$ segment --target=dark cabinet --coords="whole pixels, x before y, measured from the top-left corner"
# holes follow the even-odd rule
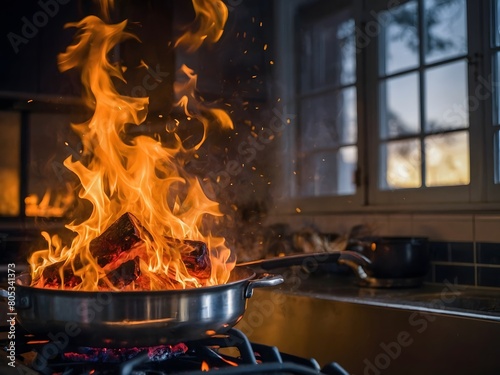
[[[77,1],[61,0],[17,1],[11,0],[4,3],[0,18],[0,56],[0,91],[3,97],[17,96],[37,94],[62,96],[79,96],[79,87],[77,81],[70,76],[59,73],[57,65],[57,55],[65,49],[72,39],[73,30],[64,28],[65,23],[77,21],[80,16],[80,10]]]

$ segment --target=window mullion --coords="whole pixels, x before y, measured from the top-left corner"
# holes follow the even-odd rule
[[[363,97],[365,101],[364,128],[365,155],[363,160],[366,166],[365,171],[365,178],[367,185],[365,201],[367,205],[375,205],[380,203],[379,191],[379,187],[381,183],[381,165],[383,157],[380,153],[381,146],[380,133],[381,121],[380,110],[385,104],[385,97],[379,77],[382,58],[379,50],[381,41],[384,37],[384,31],[379,29],[379,35],[367,44],[362,53],[365,60],[365,91]],[[375,22],[373,13],[368,10],[375,9],[379,12],[379,8],[372,8],[368,5],[369,1],[365,1],[364,21],[360,32],[365,33],[368,22]]]
[[[481,118],[477,117],[475,121],[480,125],[475,132],[471,132],[471,138],[474,134],[478,143],[481,142],[484,146],[481,153],[470,153],[485,158],[480,171],[476,171],[474,176],[481,184],[481,190],[475,195],[479,195],[481,199],[491,202],[496,202],[500,201],[500,185],[495,183],[495,172],[498,168],[498,161],[495,155],[495,135],[499,119],[497,117],[498,110],[496,106],[499,75],[495,61],[495,56],[498,52],[500,47],[493,47],[495,44],[495,31],[498,27],[499,21],[496,17],[496,10],[494,6],[494,0],[482,0],[481,7],[478,17],[484,20],[481,24],[482,28],[477,27],[478,39],[478,48],[483,53],[483,57],[480,68],[483,68],[479,75],[481,82],[475,82],[476,86],[475,91],[479,93],[478,97],[486,91],[490,94],[482,102],[484,112]]]
[[[424,143],[425,133],[426,112],[425,103],[425,76],[423,67],[425,66],[425,52],[426,48],[425,27],[425,14],[423,0],[418,0],[418,24],[419,46],[419,84],[420,118],[420,135],[419,139],[421,148],[420,147],[421,157],[421,181],[422,187],[426,185],[426,170],[425,141]]]
[[[484,63],[486,59],[482,57],[489,48],[489,43],[483,35],[489,35],[488,30],[489,22],[484,22],[488,17],[483,18],[485,1],[469,1],[467,3],[468,56],[468,100],[467,107],[469,118],[469,148],[470,162],[470,202],[477,202],[486,200],[485,191],[485,183],[488,178],[487,165],[485,158],[487,152],[484,147],[478,147],[474,145],[482,144],[488,147],[486,143],[491,143],[486,140],[485,135],[486,127],[490,126],[485,115],[489,112],[488,105],[489,98],[485,98],[478,96],[478,89],[480,89],[480,77],[484,77],[485,68]],[[486,34],[482,33],[486,30]]]

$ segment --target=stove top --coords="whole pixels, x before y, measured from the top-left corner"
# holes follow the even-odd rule
[[[316,360],[303,358],[280,352],[278,348],[250,342],[242,332],[236,329],[230,329],[226,334],[174,345],[166,345],[144,348],[131,348],[117,349],[74,347],[68,344],[64,347],[43,337],[35,337],[24,332],[17,326],[15,342],[15,358],[11,357],[9,351],[10,340],[6,338],[7,327],[0,327],[1,336],[0,343],[2,349],[0,353],[0,374],[7,375],[140,375],[193,374],[204,374],[209,371],[224,374],[316,374],[349,375],[338,363],[333,362],[321,368]]]

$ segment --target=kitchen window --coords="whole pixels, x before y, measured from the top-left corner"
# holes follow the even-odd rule
[[[19,158],[21,145],[20,141],[21,127],[21,117],[18,112],[10,111],[0,111],[0,207],[0,216],[15,216],[19,214],[20,210],[20,162]]]
[[[81,144],[77,136],[68,125],[70,121],[70,115],[50,112],[38,112],[8,111],[0,110],[0,131],[2,135],[0,139],[0,217],[6,218],[25,217],[62,217],[73,207],[75,195],[76,176],[63,165],[63,161],[70,155],[75,159],[80,158]]]
[[[299,36],[295,40],[297,73],[295,101],[298,115],[296,138],[297,169],[296,188],[290,193],[296,207],[305,201],[312,210],[358,209],[364,206],[392,209],[405,208],[430,210],[454,208],[490,209],[492,203],[500,200],[500,95],[496,89],[500,70],[499,1],[435,0],[369,1],[358,0],[347,3],[344,7],[326,2],[301,2],[295,17]],[[322,4],[331,11],[311,12]],[[343,92],[342,100],[331,92]],[[354,57],[351,62],[347,57],[352,49]],[[333,72],[337,77],[326,76],[325,71]],[[353,123],[354,131],[344,131]],[[324,35],[337,35],[329,40]],[[342,23],[351,25],[342,30]]]
[[[376,13],[379,29],[377,54],[378,68],[377,77],[378,109],[378,134],[370,138],[378,141],[371,146],[378,165],[369,170],[377,171],[370,186],[374,202],[385,203],[418,203],[436,200],[454,202],[470,200],[471,175],[470,170],[470,122],[468,97],[469,93],[469,68],[473,69],[468,46],[469,35],[467,25],[468,10],[466,0],[410,0]],[[372,69],[368,74],[376,74]]]
[[[450,0],[446,1],[424,0],[424,2],[411,1],[381,14],[387,21],[381,30],[379,88],[381,99],[380,109],[379,152],[380,157],[379,188],[384,189],[420,188],[433,186],[466,185],[470,183],[468,136],[469,120],[466,108],[460,115],[453,112],[454,105],[467,103],[467,61],[466,8],[465,0]],[[424,12],[418,11],[423,4]]]
[[[351,7],[338,1],[336,11],[326,15],[321,8],[316,8],[301,18],[299,50],[299,67],[300,75],[298,100],[300,124],[298,148],[300,153],[299,176],[300,196],[345,195],[352,195],[356,188],[353,178],[357,163],[357,117],[356,94],[356,62],[354,30],[355,24]]]

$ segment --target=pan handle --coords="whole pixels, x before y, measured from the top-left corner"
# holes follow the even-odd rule
[[[267,271],[273,269],[294,266],[306,266],[312,264],[339,263],[348,265],[357,272],[358,266],[361,267],[359,274],[364,273],[364,267],[370,268],[371,264],[371,261],[363,255],[355,251],[345,250],[340,251],[320,252],[291,255],[280,257],[256,260],[237,264],[237,266],[248,267],[259,267],[259,268]]]
[[[250,298],[253,294],[254,288],[263,287],[275,286],[280,284],[284,282],[284,276],[272,274],[264,273],[258,275],[257,278],[248,281],[248,284],[244,292],[244,298]]]
[[[349,266],[354,272],[359,279],[364,280],[368,279],[368,274],[366,273],[365,268],[370,267],[373,263],[368,258],[361,254],[354,251],[347,251],[342,251],[342,252],[338,260],[338,264],[343,264]]]
[[[334,251],[330,252],[325,252],[309,253],[290,255],[280,257],[256,260],[237,264],[237,266],[250,267],[258,267],[264,270],[272,270],[272,269],[304,265],[309,262],[322,263],[333,263],[337,262],[342,252],[340,251]]]

